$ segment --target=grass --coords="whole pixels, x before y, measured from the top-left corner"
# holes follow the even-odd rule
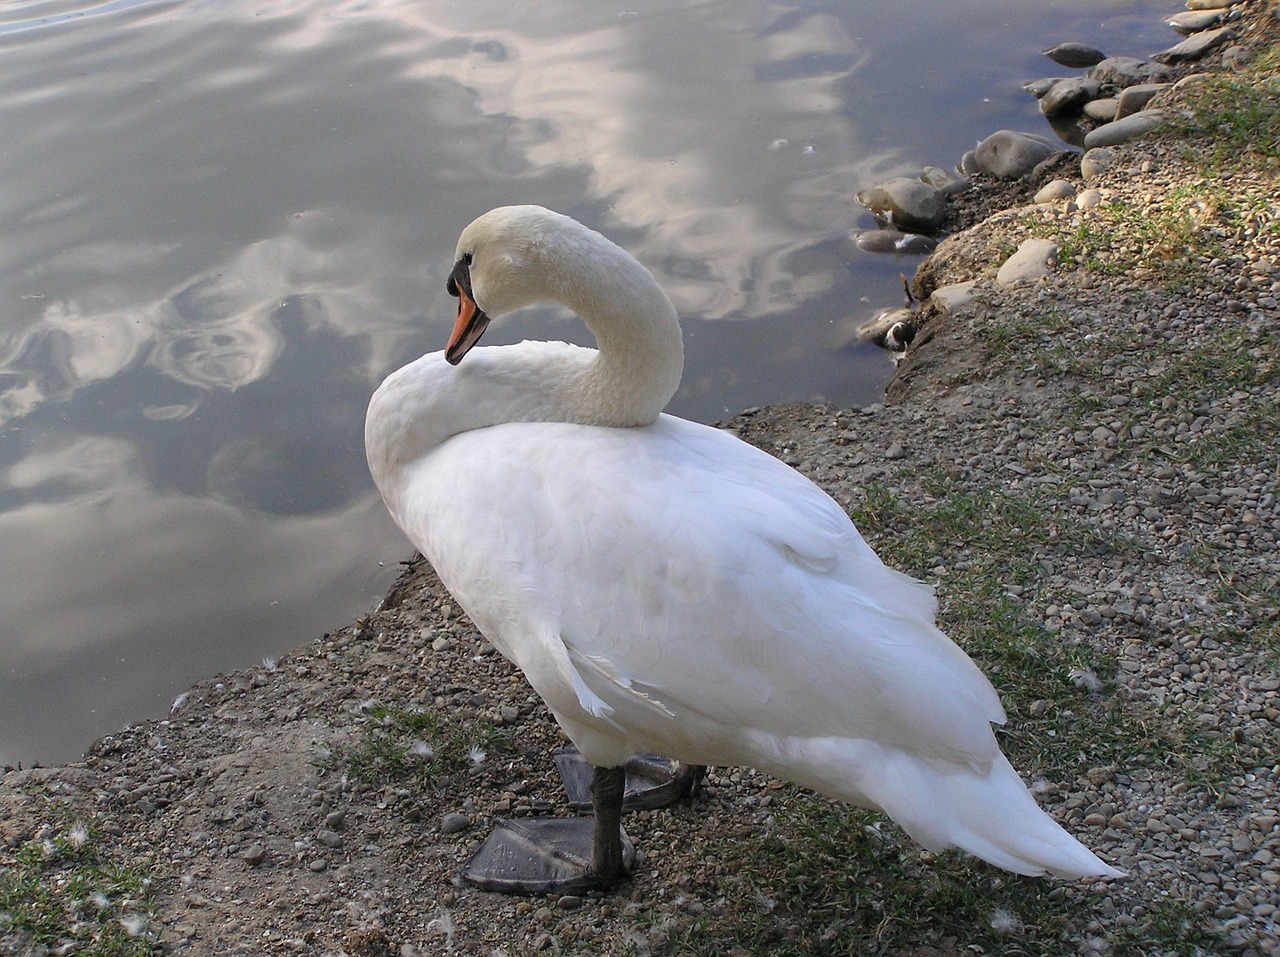
[[[100,837],[91,824],[74,818],[50,804],[53,822],[39,835],[10,851],[0,850],[0,931],[26,936],[35,947],[87,957],[145,957],[163,952],[148,923],[152,908],[151,883],[146,862],[124,864],[111,859],[102,848]]]
[[[848,808],[792,788],[780,805],[769,833],[706,847],[706,857],[718,860],[744,894],[732,894],[739,906],[723,913],[708,913],[654,952],[705,957],[766,952],[777,957],[913,954],[949,955],[995,953],[1010,957],[1077,952],[1082,928],[1098,907],[1098,897],[1069,893],[1053,882],[1011,875],[953,851],[935,856],[909,843],[897,828],[873,814]],[[1108,952],[1117,957],[1138,957],[1156,953],[1193,953],[1197,946],[1213,952],[1218,941],[1190,906],[1170,898],[1160,906],[1135,915],[1135,922],[1112,937]]]
[[[1064,603],[1076,596],[1050,593],[1039,584],[1043,576],[1034,555],[1046,549],[1055,554],[1125,552],[1133,543],[1063,518],[1033,502],[1001,491],[949,492],[930,503],[908,507],[882,486],[873,486],[851,516],[888,564],[921,578],[938,580],[943,598],[939,624],[992,679],[1002,694],[1010,720],[1001,745],[1016,763],[1059,781],[1071,780],[1090,767],[1132,763],[1142,754],[1159,750],[1158,737],[1143,717],[1126,709],[1116,696],[1091,693],[1079,675],[1113,675],[1116,663],[1088,645],[1067,643],[1045,628],[1031,610],[1034,604]],[[1014,585],[1022,592],[1017,597],[1009,591]]]
[[[482,763],[488,756],[508,749],[509,733],[484,719],[453,717],[448,712],[378,705],[370,710],[364,733],[354,745],[338,747],[317,763],[322,770],[338,770],[364,785],[409,784],[429,786],[442,776]]]
[[[1273,46],[1259,56],[1245,75],[1216,74],[1187,89],[1183,101],[1191,115],[1180,118],[1175,125],[1175,136],[1209,144],[1207,150],[1196,149],[1196,158],[1212,172],[1233,171],[1249,168],[1280,171],[1280,47]]]

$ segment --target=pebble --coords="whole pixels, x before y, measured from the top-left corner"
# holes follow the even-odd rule
[[[266,854],[266,848],[261,843],[256,843],[241,852],[240,856],[243,861],[251,867],[255,867],[261,864],[265,858]]]
[[[1102,176],[1115,163],[1115,154],[1111,149],[1103,147],[1095,147],[1087,150],[1082,157],[1080,163],[1081,175],[1087,183]]]
[[[467,830],[471,825],[469,817],[465,814],[458,812],[451,812],[444,815],[441,820],[440,827],[441,832],[445,834],[451,834],[460,833]]]
[[[1154,55],[1153,59],[1169,64],[1182,63],[1201,59],[1209,53],[1237,37],[1235,31],[1230,27],[1222,27],[1194,33],[1167,50]]]
[[[1117,107],[1114,119],[1121,119],[1144,109],[1153,97],[1157,94],[1173,87],[1171,83],[1149,83],[1131,86],[1122,91],[1117,99]]]
[[[1066,180],[1054,179],[1044,186],[1034,195],[1034,202],[1038,204],[1046,204],[1060,201],[1074,197],[1076,193],[1075,185]]]

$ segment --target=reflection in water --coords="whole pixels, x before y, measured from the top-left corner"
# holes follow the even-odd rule
[[[386,372],[444,339],[453,307],[443,288],[458,229],[484,209],[509,202],[541,202],[605,230],[653,268],[686,319],[688,377],[672,409],[706,421],[761,402],[822,397],[839,402],[874,400],[888,369],[883,355],[847,344],[846,328],[900,297],[900,274],[915,262],[859,253],[846,238],[871,223],[850,198],[871,181],[956,157],[984,130],[1039,122],[1018,81],[1045,71],[1035,51],[1061,39],[1090,40],[1097,20],[1155,0],[874,5],[831,0],[580,2],[317,0],[66,0],[12,3],[0,10],[0,215],[7,228],[0,265],[0,761],[68,760],[96,734],[143,715],[158,715],[191,678],[280,652],[348,619],[379,596],[407,547],[373,498],[362,458],[361,425],[366,399]],[[485,341],[585,336],[556,310],[540,310],[513,327],[494,326]],[[927,14],[930,48],[913,22]]]

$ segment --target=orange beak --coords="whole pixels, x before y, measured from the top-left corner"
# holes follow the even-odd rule
[[[476,304],[465,289],[460,287],[458,291],[459,304],[456,321],[446,347],[446,359],[450,364],[457,365],[471,348],[477,343],[491,320]]]

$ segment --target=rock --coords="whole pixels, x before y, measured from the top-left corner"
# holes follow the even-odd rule
[[[1040,109],[1045,116],[1055,116],[1065,113],[1078,111],[1089,100],[1097,98],[1101,95],[1102,85],[1100,81],[1086,77],[1074,77],[1055,84],[1040,100]]]
[[[914,330],[915,316],[911,309],[897,308],[882,311],[871,319],[859,325],[856,331],[858,338],[865,341],[871,341],[886,348],[901,349],[914,335],[913,331],[909,336],[904,329]]]
[[[903,446],[897,443],[892,443],[884,453],[885,458],[889,460],[900,460],[906,457],[907,454]]]
[[[441,832],[445,834],[451,834],[460,833],[468,829],[471,823],[469,817],[465,814],[458,812],[451,812],[444,815],[441,820],[440,827]]]
[[[1120,93],[1117,102],[1117,108],[1114,119],[1121,119],[1145,109],[1149,101],[1158,93],[1170,88],[1173,84],[1165,83],[1153,83],[1149,84],[1138,84],[1127,88]]]
[[[962,175],[969,176],[983,171],[977,161],[976,156],[976,150],[967,150],[961,157],[957,165],[957,169]]]
[[[1108,147],[1121,144],[1140,136],[1166,123],[1168,118],[1164,111],[1156,109],[1143,111],[1101,126],[1086,135],[1084,145],[1087,150],[1099,147]]]
[[[1174,14],[1167,18],[1165,22],[1170,27],[1181,34],[1186,35],[1207,29],[1220,23],[1228,11],[1224,8],[1219,7],[1214,9],[1198,10],[1188,10]]]
[[[261,864],[265,858],[266,854],[266,849],[261,843],[255,843],[245,850],[240,854],[241,860],[250,866],[255,867]]]
[[[1096,189],[1087,189],[1080,192],[1076,199],[1077,207],[1081,209],[1091,209],[1097,207],[1102,201],[1102,193]]]
[[[1090,101],[1084,105],[1083,114],[1089,119],[1099,123],[1110,122],[1115,119],[1119,104],[1119,100],[1114,97],[1105,97]]]
[[[916,179],[898,177],[857,193],[857,201],[873,213],[897,226],[908,230],[928,232],[936,231],[941,225],[946,215],[945,197],[940,190]]]
[[[1086,183],[1102,174],[1114,163],[1115,155],[1112,150],[1105,148],[1090,148],[1083,156],[1081,160],[1081,173]]]
[[[1046,95],[1052,88],[1052,87],[1068,78],[1061,77],[1047,77],[1036,80],[1027,82],[1023,84],[1023,89],[1030,93],[1035,97],[1039,99]]]
[[[1189,11],[1201,11],[1213,9],[1221,9],[1223,5],[1221,0],[1186,0],[1186,6]]]
[[[1089,69],[1087,76],[1100,82],[1122,88],[1142,83],[1162,82],[1170,78],[1169,71],[1164,67],[1134,57],[1108,57]]]
[[[919,177],[921,181],[938,189],[946,195],[950,196],[970,189],[972,185],[968,180],[962,179],[939,167],[933,166],[927,166],[922,171]]]
[[[1049,275],[1056,260],[1058,248],[1052,241],[1044,239],[1027,239],[1021,244],[1018,249],[998,270],[996,280],[999,285],[1008,288],[1027,284]]]
[[[1003,179],[1012,179],[1024,175],[1041,162],[1059,150],[1045,137],[1007,130],[999,130],[985,138],[975,150],[975,161],[982,171]]]
[[[1236,37],[1235,31],[1228,26],[1193,34],[1169,49],[1154,55],[1153,59],[1163,63],[1174,64],[1198,60]]]
[[[1081,43],[1067,42],[1058,44],[1042,51],[1044,55],[1060,65],[1070,68],[1083,68],[1093,66],[1106,58],[1105,54],[1094,48]]]
[[[880,253],[927,254],[937,246],[936,240],[919,234],[907,233],[892,229],[864,230],[855,237],[855,245],[862,251]]]
[[[964,282],[946,285],[934,289],[929,300],[940,313],[954,313],[962,308],[973,299],[977,280],[971,280]]]
[[[1045,204],[1071,198],[1076,194],[1075,186],[1067,180],[1055,179],[1040,189],[1034,196],[1034,202],[1038,204]]]

